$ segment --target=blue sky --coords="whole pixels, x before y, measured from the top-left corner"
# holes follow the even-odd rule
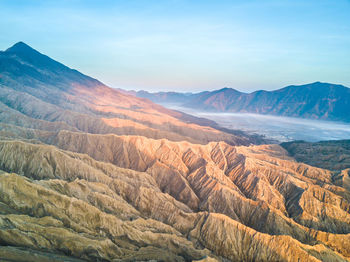
[[[300,84],[319,81],[343,84],[350,87],[350,0],[344,0],[216,0],[209,1],[201,0],[102,0],[98,1],[84,0],[0,0],[0,50],[4,50],[18,41],[23,41],[39,51],[71,67],[96,78],[113,87],[118,87],[127,89],[196,91],[231,87],[246,92],[260,89],[272,90],[291,84]]]

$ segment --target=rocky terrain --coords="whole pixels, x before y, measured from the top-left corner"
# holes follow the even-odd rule
[[[46,66],[38,66],[38,54],[27,46],[21,43],[0,54],[2,81],[0,95],[1,108],[0,115],[0,261],[7,261],[266,261],[350,261],[350,187],[348,169],[336,172],[298,162],[280,145],[258,145],[262,140],[242,134],[242,136],[216,129],[209,120],[199,119],[160,107],[147,100],[139,99],[109,88],[97,81],[54,63],[47,57],[42,58]],[[26,50],[25,59],[17,48]]]
[[[282,143],[281,146],[287,150],[289,154],[293,157],[298,161],[306,163],[314,166],[336,171],[339,171],[350,168],[350,140],[338,140],[336,141],[324,141],[312,143],[303,141],[298,141]]]
[[[317,119],[350,122],[350,118],[347,113],[350,109],[350,88],[340,85],[316,82],[314,83],[297,86],[288,86],[284,88],[273,91],[267,91],[261,90],[250,93],[243,93],[237,90],[230,88],[225,88],[214,91],[208,91],[192,94],[168,92],[150,93],[143,91],[129,93],[137,96],[147,98],[157,103],[168,104],[177,104],[181,106],[195,109],[200,111],[219,112],[234,112],[264,114],[281,116],[298,117],[309,119]]]

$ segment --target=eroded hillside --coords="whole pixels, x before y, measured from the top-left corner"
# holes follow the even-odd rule
[[[350,261],[350,199],[348,175],[339,179],[338,173],[297,162],[279,145],[252,145],[260,139],[244,135],[240,136],[219,130],[207,120],[194,118],[121,93],[34,52],[28,61],[28,50],[21,46],[2,53],[0,57],[3,80],[0,90],[0,259],[7,261],[263,261]]]
[[[220,260],[225,259],[247,261],[259,260],[270,261],[320,261],[344,261],[350,255],[349,244],[350,234],[349,193],[341,186],[336,186],[331,183],[332,174],[328,171],[297,163],[285,156],[285,152],[278,146],[234,147],[222,142],[212,142],[205,146],[161,140],[154,140],[141,137],[106,135],[90,135],[65,131],[59,133],[55,141],[56,146],[7,140],[0,142],[1,169],[5,171],[1,176],[1,196],[2,224],[0,237],[3,244],[34,249],[44,249],[84,259],[120,259],[127,260],[161,258],[167,261],[178,261],[199,259],[209,257]]]

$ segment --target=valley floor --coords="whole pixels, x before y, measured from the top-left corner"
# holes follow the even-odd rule
[[[304,140],[310,142],[316,142],[326,140],[335,140],[350,139],[350,124],[348,123],[316,120],[288,117],[284,117],[246,113],[214,113],[198,111],[190,108],[180,107],[175,104],[165,104],[163,106],[176,110],[215,121],[222,127],[235,130],[240,130],[252,134],[256,134],[265,136],[268,139],[276,140],[276,142],[285,142],[297,140]]]

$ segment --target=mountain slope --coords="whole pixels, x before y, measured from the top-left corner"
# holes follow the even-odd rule
[[[341,85],[337,85],[325,83],[315,82],[316,83],[298,86],[290,86],[274,91],[264,91],[262,90],[251,93],[243,93],[230,88],[224,88],[216,91],[187,95],[183,100],[181,94],[171,95],[156,93],[155,94],[138,92],[134,94],[140,97],[146,97],[150,99],[164,104],[169,103],[177,103],[183,106],[199,110],[219,112],[238,112],[277,115],[282,116],[299,117],[313,119],[333,120],[338,121],[350,122],[350,118],[347,112],[350,110],[350,89]]]
[[[206,143],[213,140],[223,140],[233,144],[247,144],[260,142],[257,137],[250,137],[240,133],[239,136],[232,133],[220,131],[215,123],[211,121],[193,117],[182,113],[166,109],[147,100],[133,97],[110,88],[98,81],[49,58],[21,42],[0,53],[0,104],[1,110],[16,110],[17,114],[39,120],[64,123],[71,126],[67,129],[77,129],[84,132],[126,134],[141,135],[153,138],[166,138],[177,141],[186,140],[197,143]]]
[[[173,261],[350,261],[350,198],[348,170],[341,170],[341,180],[339,173],[296,162],[280,145],[252,145],[253,137],[233,134],[212,127],[210,121],[191,117],[117,91],[45,57],[20,43],[2,54],[0,97],[0,261],[28,261],[28,257],[33,257],[35,261]]]

